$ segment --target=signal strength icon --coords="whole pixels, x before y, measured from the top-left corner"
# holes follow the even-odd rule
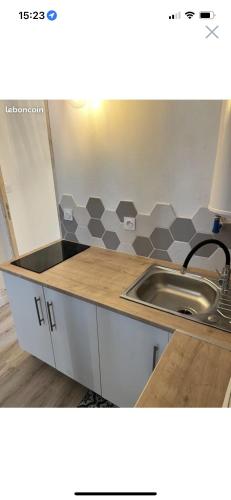
[[[178,12],[169,16],[169,19],[180,19],[181,17],[181,12]]]
[[[191,19],[195,14],[195,12],[189,11],[184,14],[189,18],[187,19]]]

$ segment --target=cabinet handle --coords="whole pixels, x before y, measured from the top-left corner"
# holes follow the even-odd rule
[[[42,323],[45,323],[44,316],[43,314],[41,300],[39,296],[39,298],[35,297],[34,298],[35,303],[38,319],[39,324],[41,327]],[[40,304],[40,307],[42,316],[41,318],[38,304]]]
[[[55,316],[54,315],[53,303],[51,302],[47,302],[48,313],[50,325],[51,331],[52,333],[55,327],[56,328]],[[53,322],[52,320],[52,316],[53,314]],[[51,313],[52,311],[52,314]]]
[[[157,361],[157,355],[159,348],[158,344],[157,346],[156,344],[153,348],[153,369],[154,371]]]

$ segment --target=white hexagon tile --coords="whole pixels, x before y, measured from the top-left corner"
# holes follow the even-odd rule
[[[156,204],[152,211],[150,215],[151,219],[153,222],[153,227],[156,227],[169,228],[174,221],[176,217],[176,216],[175,212],[173,208],[170,204],[159,203],[157,204]]]
[[[136,219],[136,231],[137,235],[141,236],[150,237],[151,234],[153,230],[154,224],[153,226],[153,221],[150,215],[141,214],[137,214]]]
[[[168,250],[168,253],[170,257],[173,262],[181,263],[185,262],[184,261],[191,249],[189,243],[178,241],[174,241]]]
[[[73,215],[78,225],[83,226],[87,226],[89,222],[90,218],[90,214],[86,208],[87,207],[77,206],[73,209]]]
[[[196,212],[192,218],[192,221],[195,228],[196,232],[204,233],[208,233],[211,232],[214,216],[206,207],[200,207]]]

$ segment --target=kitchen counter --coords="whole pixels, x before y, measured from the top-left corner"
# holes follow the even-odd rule
[[[222,407],[224,400],[227,387],[229,383],[231,371],[231,355],[229,351],[211,344],[183,334],[176,331],[172,337],[164,353],[144,389],[135,406],[138,407]]]
[[[174,264],[92,247],[85,251],[40,274],[15,266],[9,262],[1,265],[0,270],[13,274],[115,311],[156,326],[175,332],[168,346],[137,403],[137,406],[222,406],[226,390],[231,374],[231,335],[215,328],[204,325],[121,298],[120,294],[134,282],[151,264],[159,264],[174,268],[179,268]],[[206,276],[214,276],[214,273],[196,271]],[[216,389],[212,392],[215,383]]]

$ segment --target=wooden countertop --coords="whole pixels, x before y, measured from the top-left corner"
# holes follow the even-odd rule
[[[231,370],[231,353],[226,350],[209,343],[190,337],[178,332],[175,332],[155,369],[135,406],[138,407],[222,407],[230,378]]]
[[[229,380],[231,375],[231,353],[226,351],[231,351],[231,335],[215,328],[199,324],[189,320],[120,298],[121,293],[127,288],[152,264],[160,264],[166,266],[166,262],[115,252],[94,247],[92,247],[85,251],[40,274],[15,266],[8,262],[0,266],[1,270],[72,295],[76,297],[110,309],[148,323],[173,331],[178,331],[174,335],[170,344],[163,355],[146,388],[152,406],[165,406],[167,401],[170,406],[193,406],[197,398],[192,396],[192,390],[186,405],[183,392],[181,396],[177,392],[176,405],[169,395],[166,399],[151,398],[152,386],[156,387],[156,379],[161,387],[160,378],[164,381],[163,375],[164,365],[168,359],[172,360],[172,352],[179,350],[181,345],[181,352],[185,351],[185,363],[193,363],[188,354],[194,351],[194,345],[199,346],[200,357],[196,359],[195,369],[198,369],[199,358],[202,368],[206,361],[208,352],[211,356],[211,370],[212,368],[212,352],[224,352],[219,358],[220,368],[222,372],[223,356],[227,361],[230,356],[230,370],[228,360],[225,371],[229,372]],[[175,373],[177,378],[178,369],[184,371],[185,367],[182,363],[183,357],[176,356],[177,363],[170,363],[172,371],[175,365]],[[224,373],[220,387],[221,397],[216,399],[218,406],[222,406],[219,401],[225,396],[226,386],[223,393],[223,386],[226,382],[226,377]],[[138,405],[150,406],[144,392],[139,400]],[[203,406],[215,401],[206,396],[203,404],[201,391],[201,397],[198,396],[198,401]],[[200,274],[213,276],[213,273],[205,273],[199,270]],[[177,268],[175,264],[167,263],[168,267]],[[207,373],[210,369],[210,365],[207,361]],[[189,385],[192,381],[190,372]],[[201,383],[204,388],[203,379]]]

